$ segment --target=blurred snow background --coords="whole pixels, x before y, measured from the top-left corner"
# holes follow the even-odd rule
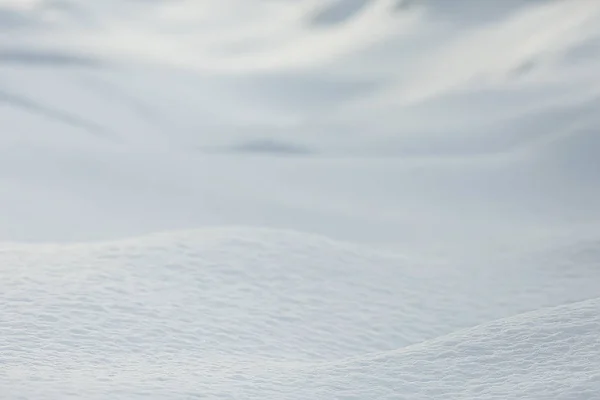
[[[594,226],[598,215],[597,109],[599,102],[598,62],[600,5],[593,1],[356,1],[232,1],[29,1],[3,0],[0,5],[0,94],[2,186],[0,238],[37,241],[102,239],[165,230],[224,224],[273,226],[321,233],[343,239],[396,244],[422,236],[428,242],[448,226],[452,238],[460,230],[512,231],[515,220],[523,224],[519,232]]]
[[[333,315],[327,326],[306,331],[328,335],[325,345],[307,333],[306,343],[296,342],[298,354],[335,354],[337,358],[399,348],[514,314],[599,297],[594,285],[600,260],[600,156],[600,2],[589,0],[84,0],[0,0],[0,241],[6,243],[2,262],[5,315],[20,316],[23,298],[35,305],[70,279],[85,288],[102,283],[108,292],[136,288],[143,291],[171,274],[168,260],[147,256],[148,238],[118,242],[125,237],[201,228],[194,240],[166,233],[163,252],[175,255],[183,248],[205,248],[207,239],[221,250],[208,261],[183,260],[174,280],[200,272],[218,287],[233,276],[251,292],[271,286],[241,272],[266,248],[266,264],[282,268],[268,275],[268,282],[286,282],[295,275],[303,282],[325,281],[306,300],[305,293],[289,294],[291,306],[282,312],[276,292],[262,307],[270,319],[320,304],[319,315],[327,315],[329,301],[337,302],[355,325]],[[219,302],[200,289],[179,300],[182,314],[190,300],[221,307],[225,316],[257,312],[251,295],[228,297],[227,291],[218,291]],[[2,322],[14,335],[0,333],[0,346],[23,349],[36,340],[35,319],[57,309],[31,308],[32,322]],[[131,248],[97,265],[98,280],[56,271],[45,263],[63,263],[69,271],[95,263],[97,240]],[[104,309],[109,322],[114,310],[105,306],[110,296],[87,296],[64,292],[65,307]],[[140,258],[152,271],[149,284],[137,275],[110,278],[113,265]],[[596,398],[599,387],[580,383],[571,393],[536,391],[527,398]],[[343,274],[332,253],[363,268],[349,287],[338,288],[333,281]],[[461,396],[436,385],[432,392],[401,392],[409,398],[474,398],[470,385]],[[286,249],[291,249],[322,266],[323,274],[302,275]],[[24,388],[36,377],[19,378],[24,359],[15,355],[11,378],[0,385]],[[198,317],[199,340],[229,325]],[[182,329],[168,313],[154,325],[168,337]],[[373,329],[355,322],[370,317],[386,331],[378,345],[373,347]],[[355,331],[351,352],[335,352],[332,343],[344,340],[343,330]],[[382,289],[362,311],[348,300],[378,288]],[[594,328],[595,299],[574,310],[585,314],[585,326]],[[258,334],[266,328],[250,318],[240,326]],[[587,356],[597,355],[598,343],[585,335]],[[281,230],[297,232],[284,246],[276,243]],[[57,326],[90,323],[85,319],[58,319]],[[112,336],[105,326],[99,331],[98,347]],[[241,341],[249,356],[264,348]],[[66,336],[45,337],[50,350]],[[213,266],[222,264],[236,267],[227,276]],[[136,304],[129,318],[134,321],[145,312]],[[361,369],[368,388],[374,371]],[[173,296],[179,289],[174,285],[159,295]],[[344,398],[328,388],[324,398]],[[390,252],[403,261],[386,262]],[[376,391],[361,398],[384,398]],[[36,395],[44,394],[44,385],[32,389]],[[389,270],[407,279],[392,280]],[[223,237],[221,227],[235,228]],[[267,236],[259,228],[277,229]],[[414,289],[409,301],[401,294]],[[582,382],[596,382],[584,373]]]

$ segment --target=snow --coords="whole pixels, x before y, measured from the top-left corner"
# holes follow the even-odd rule
[[[401,398],[420,399],[442,398],[465,399],[481,398],[524,399],[591,399],[596,397],[600,388],[597,366],[600,361],[600,341],[598,337],[600,300],[592,300],[529,313],[479,326],[395,352],[388,352],[304,370],[297,380],[303,382],[302,395],[294,388],[297,398],[368,398],[391,399]]]
[[[6,399],[187,399],[595,399],[600,397],[599,290],[600,243],[599,118],[600,3],[584,0],[483,2],[475,0],[440,0],[164,1],[0,0],[0,394]]]
[[[552,272],[553,264],[529,262],[519,268],[487,266],[457,268],[435,260],[416,262],[408,257],[359,248],[320,237],[282,231],[251,229],[209,229],[95,244],[49,245],[6,244],[0,253],[3,328],[0,389],[12,398],[107,398],[135,398],[146,395],[162,398],[208,397],[279,398],[477,398],[593,398],[599,387],[597,368],[600,358],[600,300],[596,300],[598,270],[578,275],[563,267]],[[554,254],[556,267],[565,262]],[[510,315],[542,308],[516,317]],[[519,282],[524,277],[537,277]]]

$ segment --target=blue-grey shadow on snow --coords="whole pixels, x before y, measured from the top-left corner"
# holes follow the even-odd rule
[[[552,0],[511,0],[493,1],[471,0],[397,0],[390,5],[390,14],[406,12],[416,7],[425,7],[431,16],[460,23],[474,23],[479,24],[502,18],[522,8],[546,2]],[[369,4],[371,0],[338,0],[310,16],[308,22],[311,26],[320,27],[327,27],[343,23],[355,17]]]
[[[559,65],[569,65],[585,63],[597,60],[600,58],[600,37],[596,36],[597,37],[591,37],[572,47],[565,52],[559,62]]]
[[[216,146],[206,146],[196,147],[196,150],[204,154],[232,154],[245,155],[286,156],[307,156],[316,155],[317,151],[309,147],[289,141],[273,138],[249,138],[249,139],[237,141],[228,145]]]
[[[474,0],[396,0],[392,11],[400,13],[411,9],[414,7],[424,7],[429,15],[434,18],[461,24],[465,23],[478,25],[501,19],[524,8],[538,5],[555,0],[500,0],[496,1]]]
[[[233,145],[229,147],[230,152],[245,153],[269,154],[288,155],[307,155],[314,154],[313,150],[302,145],[275,139],[251,139]]]
[[[249,92],[259,101],[264,102],[278,109],[289,109],[318,112],[326,108],[333,107],[348,101],[368,95],[386,86],[387,82],[381,79],[361,78],[347,78],[312,72],[302,73],[285,73],[255,74],[248,78],[239,78],[235,80],[236,87]]]
[[[26,27],[32,25],[31,21],[21,12],[15,9],[0,6],[0,32]]]
[[[340,24],[350,19],[361,11],[369,2],[369,0],[339,0],[328,7],[321,10],[310,18],[310,24],[314,26],[326,26]]]
[[[108,130],[95,122],[89,121],[77,116],[45,105],[25,97],[0,90],[0,104],[4,103],[10,106],[24,110],[30,113],[44,117],[77,128],[82,129],[88,133],[106,138],[114,138]]]
[[[102,65],[100,61],[90,57],[81,55],[65,53],[56,51],[23,49],[0,49],[0,64],[24,64],[28,66],[44,66],[73,67],[98,67]]]

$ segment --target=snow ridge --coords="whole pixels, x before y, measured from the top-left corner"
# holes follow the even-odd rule
[[[600,322],[599,293],[588,277],[545,276],[539,266],[519,267],[518,277],[513,270],[482,266],[454,268],[438,261],[364,250],[316,236],[282,231],[237,228],[178,232],[97,244],[53,245],[6,244],[0,247],[0,314],[2,318],[0,391],[10,398],[143,398],[243,398],[247,399],[416,398],[587,398],[599,389],[594,374],[600,364],[600,343],[596,335]],[[541,307],[554,306],[578,300],[583,302],[537,311],[459,332],[452,332]],[[520,286],[509,279],[528,277],[535,281]]]
[[[600,376],[597,371],[600,364],[600,339],[597,334],[600,324],[600,298],[536,311],[482,325],[401,350],[305,370],[303,377],[296,377],[298,382],[304,382],[306,394],[296,396],[299,400],[304,395],[317,399],[342,398],[341,393],[357,399],[375,398],[380,399],[525,399],[594,399],[600,392]]]

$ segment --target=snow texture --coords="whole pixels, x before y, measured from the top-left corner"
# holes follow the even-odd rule
[[[600,113],[600,1],[462,0],[151,0],[0,0],[0,400],[133,399],[381,400],[600,399],[600,184]]]
[[[304,390],[289,398],[414,399],[561,399],[579,400],[596,398],[600,392],[600,376],[597,369],[600,364],[600,339],[597,333],[600,326],[600,299],[592,300],[533,312],[479,326],[405,349],[308,368],[294,378]]]
[[[304,234],[266,230],[223,229],[155,235],[126,241],[80,245],[4,245],[0,252],[0,314],[2,318],[0,391],[8,398],[189,398],[304,399],[471,398],[592,399],[599,391],[598,369],[600,365],[600,301],[591,300],[539,311],[453,333],[458,330],[533,309],[589,298],[598,295],[596,281],[584,275],[568,279],[569,270],[546,280],[537,268],[520,269],[515,281],[510,268],[454,268],[433,261],[418,263],[407,257],[371,251]],[[516,280],[533,274],[540,279],[519,284]]]

